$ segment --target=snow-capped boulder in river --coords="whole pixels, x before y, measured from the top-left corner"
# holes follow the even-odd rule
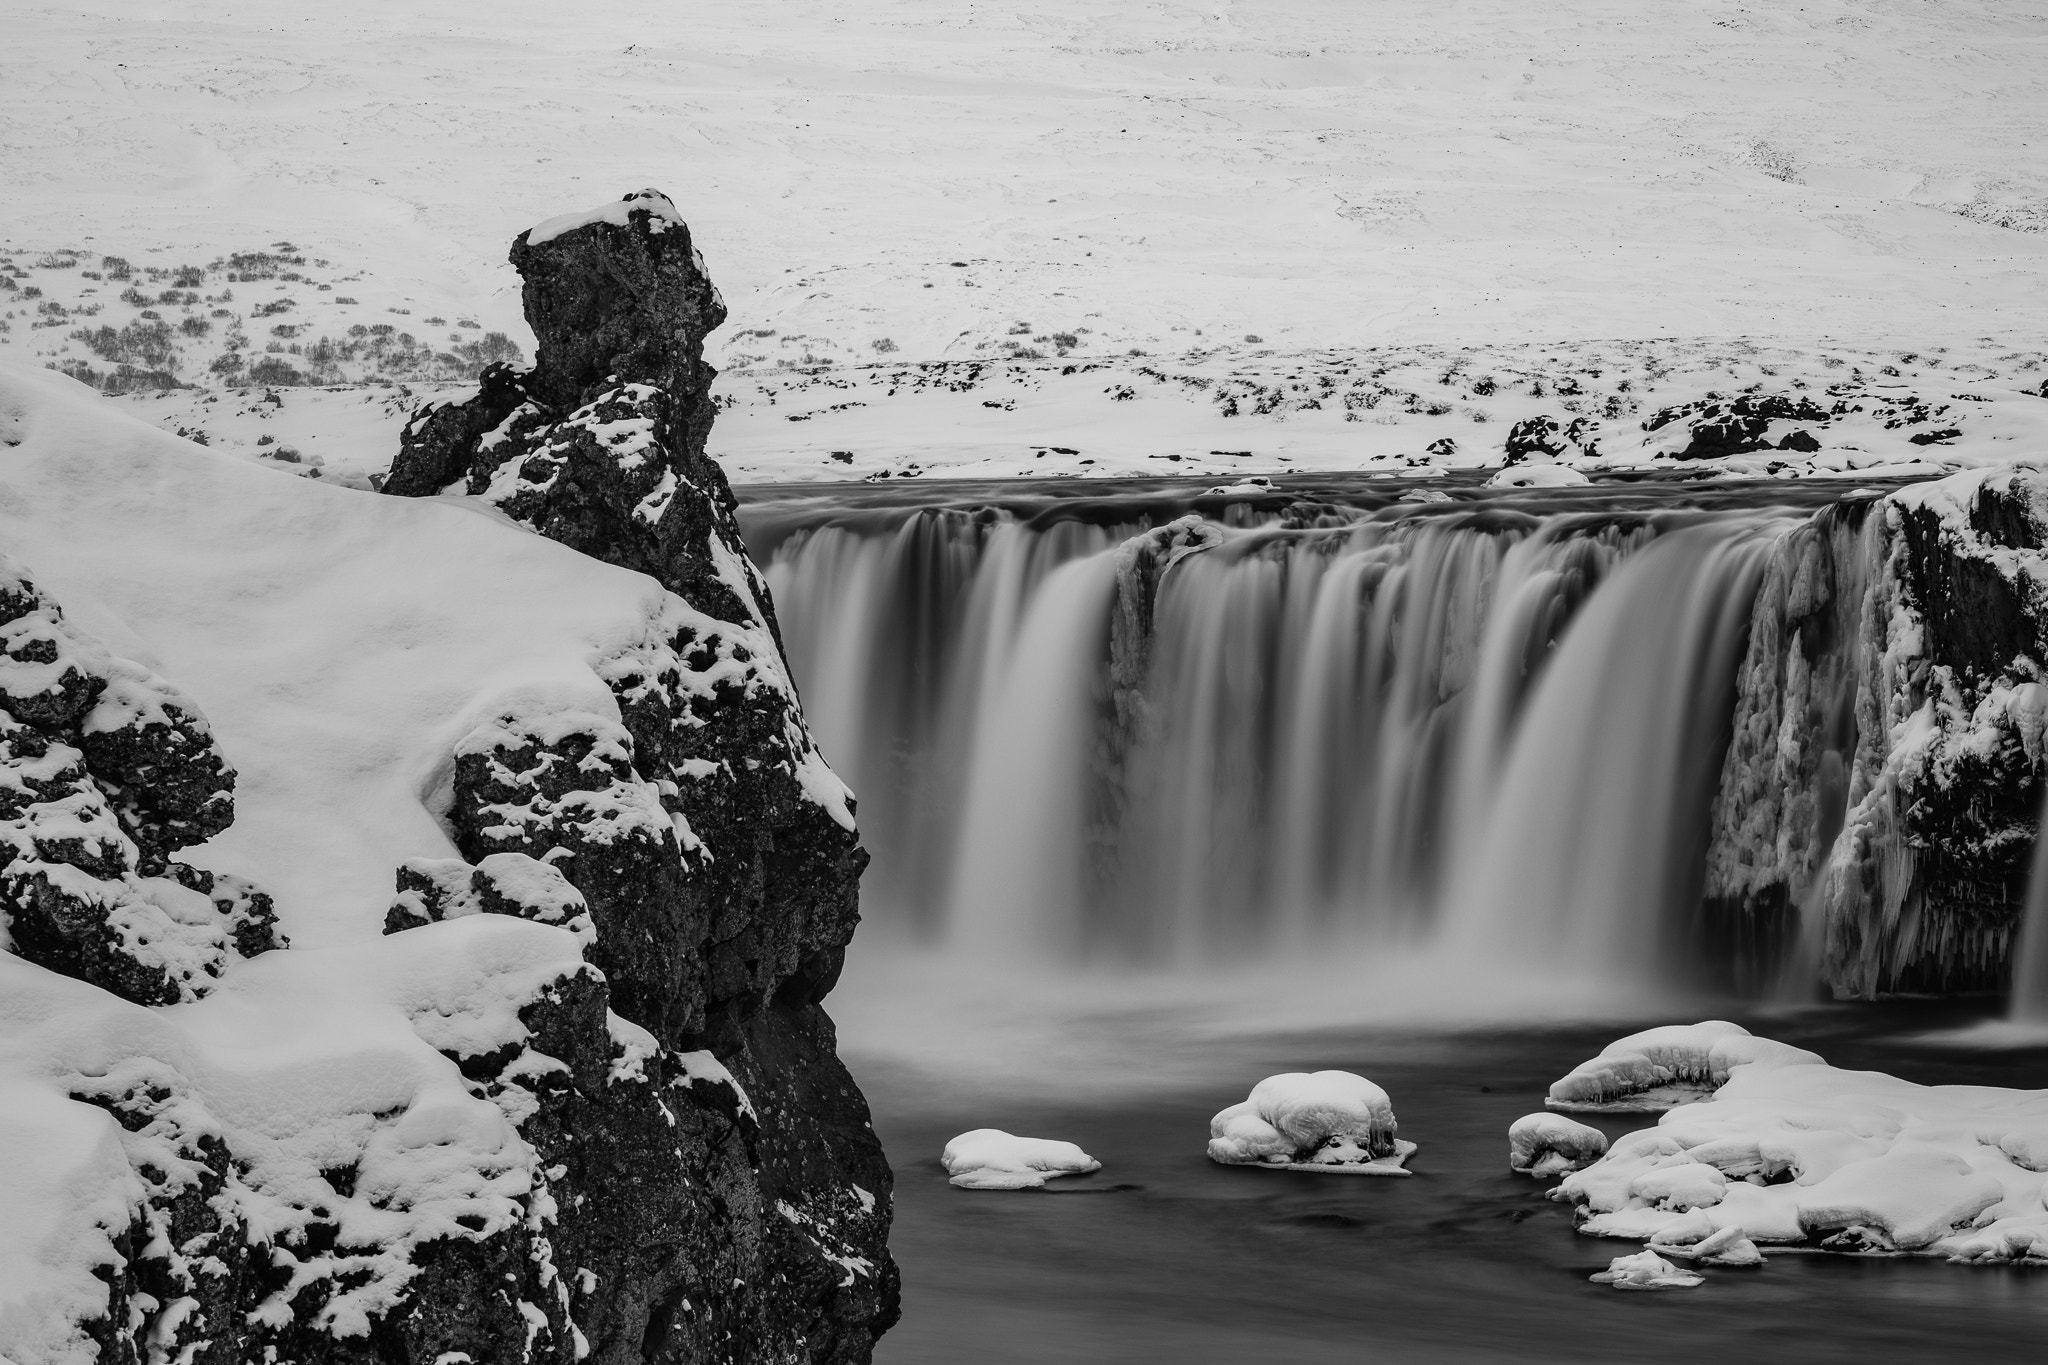
[[[1584,1168],[1606,1152],[1609,1142],[1600,1130],[1548,1110],[1524,1116],[1511,1125],[1509,1133],[1510,1167],[1515,1171],[1541,1180]]]
[[[1397,1125],[1388,1094],[1376,1084],[1352,1073],[1327,1069],[1314,1073],[1284,1073],[1260,1081],[1247,1100],[1221,1111],[1212,1118],[1208,1156],[1217,1163],[1259,1165],[1320,1172],[1400,1176],[1411,1174],[1402,1167],[1417,1146],[1396,1136]]]
[[[1678,1268],[1650,1250],[1635,1255],[1614,1258],[1606,1271],[1596,1273],[1589,1277],[1595,1283],[1610,1284],[1617,1289],[1644,1290],[1698,1287],[1704,1280],[1699,1274]]]
[[[1647,1113],[1663,1111],[1714,1094],[1738,1066],[1823,1064],[1816,1054],[1752,1035],[1740,1026],[1723,1021],[1706,1021],[1698,1024],[1662,1026],[1620,1038],[1551,1086],[1546,1103],[1550,1109],[1572,1112]]]
[[[998,1129],[981,1129],[963,1133],[947,1143],[940,1161],[949,1174],[951,1184],[959,1188],[985,1190],[1014,1190],[1044,1187],[1047,1180],[1058,1176],[1088,1174],[1100,1169],[1102,1165],[1075,1144],[1064,1141],[1017,1136]]]

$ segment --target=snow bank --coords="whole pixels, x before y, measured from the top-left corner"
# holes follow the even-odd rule
[[[1402,1167],[1416,1145],[1396,1138],[1397,1125],[1388,1093],[1367,1079],[1348,1072],[1329,1070],[1312,1073],[1285,1073],[1262,1080],[1247,1099],[1214,1115],[1207,1151],[1211,1160],[1224,1164],[1255,1164],[1324,1172],[1404,1176],[1410,1174]]]
[[[1065,1141],[1016,1136],[999,1129],[978,1129],[957,1136],[947,1144],[940,1158],[954,1186],[969,1189],[1010,1190],[1043,1187],[1047,1180],[1064,1175],[1090,1174],[1102,1165],[1076,1145]]]
[[[1776,1066],[1822,1062],[1815,1054],[1752,1035],[1738,1025],[1722,1021],[1706,1021],[1699,1024],[1653,1028],[1620,1039],[1552,1085],[1546,1103],[1551,1109],[1575,1112],[1658,1112],[1711,1095],[1726,1082],[1735,1068],[1757,1064]]]
[[[1715,1060],[1723,1079],[1710,1099],[1666,1112],[1655,1127],[1619,1138],[1603,1158],[1563,1180],[1550,1196],[1580,1205],[1583,1234],[1649,1241],[1656,1250],[1723,1264],[1755,1263],[1758,1244],[1803,1245],[1838,1251],[1908,1252],[1970,1262],[2048,1261],[2048,1207],[2044,1207],[2044,1172],[2048,1172],[2048,1090],[1920,1085],[1880,1073],[1845,1071],[1765,1039],[1710,1029],[1694,1038],[1756,1055],[1751,1062]],[[1638,1034],[1604,1053],[1639,1054],[1648,1047]]]
[[[1541,1179],[1582,1169],[1607,1152],[1607,1137],[1597,1129],[1547,1111],[1527,1115],[1515,1122],[1509,1130],[1510,1169]]]

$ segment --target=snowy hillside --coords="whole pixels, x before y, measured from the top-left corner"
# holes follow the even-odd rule
[[[1076,436],[1117,382],[1149,394],[1143,368],[1272,382],[1302,368],[1441,368],[1447,352],[1477,346],[1474,371],[1602,368],[1588,342],[1623,342],[1680,376],[1735,337],[1775,348],[1779,374],[1822,386],[1845,353],[1896,366],[1944,347],[2033,358],[2048,309],[2048,149],[2013,112],[2041,103],[2048,19],[1982,3],[1924,6],[1839,0],[1789,7],[1575,0],[1561,5],[1285,2],[1001,7],[902,0],[852,9],[791,1],[737,7],[349,6],[255,24],[216,1],[141,16],[126,7],[16,18],[0,66],[0,112],[12,128],[66,129],[0,146],[10,196],[0,349],[114,375],[122,363],[210,386],[254,374],[417,383],[455,377],[504,343],[532,350],[499,262],[504,239],[561,204],[652,183],[673,193],[721,279],[732,313],[709,358],[730,372],[720,436],[743,478],[856,476],[940,467],[947,446],[978,473],[1106,469]],[[1391,433],[1209,417],[1151,410],[1150,445],[1108,439],[1110,456],[1253,450],[1263,467],[1420,455],[1442,436],[1499,453],[1504,435],[1398,418]],[[895,365],[1000,360],[1019,368],[963,401],[905,402]],[[858,400],[864,413],[790,426],[791,397],[811,410]],[[1745,387],[1717,373],[1660,403]],[[232,433],[165,408],[166,426]]]

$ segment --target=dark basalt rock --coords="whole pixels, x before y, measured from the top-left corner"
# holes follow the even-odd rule
[[[65,620],[61,609],[15,565],[0,562],[0,901],[13,952],[51,970],[82,979],[140,1004],[167,1004],[199,997],[235,955],[250,956],[282,945],[267,895],[233,878],[216,897],[214,875],[173,863],[169,855],[220,833],[232,821],[234,776],[195,707],[147,669],[109,653]]]
[[[1788,433],[1773,447],[1765,436],[1772,421],[1800,421],[1824,426],[1835,414],[1832,409],[1820,406],[1808,397],[1771,394],[1743,394],[1730,399],[1714,397],[1660,410],[1642,423],[1643,431],[1655,431],[1680,420],[1689,423],[1690,442],[1673,456],[1681,460],[1713,459],[1774,449],[1809,452],[1821,449],[1819,441],[1805,430]]]
[[[1565,424],[1548,415],[1539,415],[1514,423],[1504,442],[1504,466],[1512,466],[1532,461],[1552,462],[1566,456],[1586,458],[1598,455],[1595,423],[1584,417],[1578,417]]]
[[[415,414],[402,433],[400,454],[380,486],[381,491],[404,496],[430,496],[466,476],[470,457],[479,442],[529,399],[518,374],[502,362],[487,366],[479,377],[479,394],[461,405],[432,405]]]
[[[725,316],[688,231],[666,198],[648,190],[570,224],[520,236],[511,248],[539,348],[532,372],[495,374],[475,399],[422,411],[408,428],[384,492],[424,496],[456,482],[541,533],[592,556],[652,576],[686,603],[642,645],[598,666],[624,722],[531,725],[515,714],[496,718],[458,746],[449,823],[468,864],[516,853],[550,862],[582,896],[596,933],[585,954],[604,974],[611,1009],[653,1033],[658,1050],[638,1064],[669,1115],[648,1115],[571,1054],[591,1046],[588,1002],[564,1013],[585,1019],[542,1050],[569,1063],[575,1080],[521,1130],[563,1174],[551,1178],[559,1216],[549,1236],[557,1265],[589,1267],[601,1289],[573,1297],[568,1313],[597,1361],[862,1361],[897,1314],[897,1272],[886,1251],[891,1179],[861,1096],[835,1056],[830,1020],[821,1009],[857,920],[857,882],[866,857],[811,743],[789,682],[769,593],[741,540],[724,471],[704,453],[714,409],[702,340]],[[387,932],[463,912],[484,891],[457,866],[403,870]],[[509,1341],[467,1348],[481,1361],[507,1355]],[[753,1106],[713,1075],[728,1066]]]

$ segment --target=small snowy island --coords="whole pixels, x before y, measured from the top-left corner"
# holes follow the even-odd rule
[[[1284,1073],[1260,1081],[1247,1100],[1222,1110],[1212,1120],[1207,1155],[1218,1164],[1249,1165],[1330,1174],[1409,1176],[1404,1164],[1416,1150],[1416,1144],[1396,1137],[1397,1125],[1388,1093],[1370,1081],[1347,1071],[1326,1070],[1313,1073]]]
[[[1697,1093],[1695,1101],[1667,1108],[1655,1126],[1618,1138],[1602,1158],[1564,1177],[1550,1197],[1573,1203],[1581,1234],[1646,1242],[1651,1252],[1718,1264],[1756,1264],[1773,1246],[1858,1254],[1935,1256],[1962,1263],[2048,1262],[2048,1090],[1918,1084],[1877,1072],[1839,1070],[1812,1053],[1751,1035],[1734,1024],[1713,1022],[1651,1030],[1622,1039],[1553,1087],[1552,1095],[1622,1104],[1629,1097],[1668,1096],[1675,1085]]]
[[[1017,1136],[998,1129],[979,1129],[958,1135],[947,1144],[940,1159],[955,1187],[980,1190],[1014,1190],[1042,1188],[1049,1179],[1061,1176],[1088,1174],[1100,1169],[1102,1164],[1071,1142]]]

